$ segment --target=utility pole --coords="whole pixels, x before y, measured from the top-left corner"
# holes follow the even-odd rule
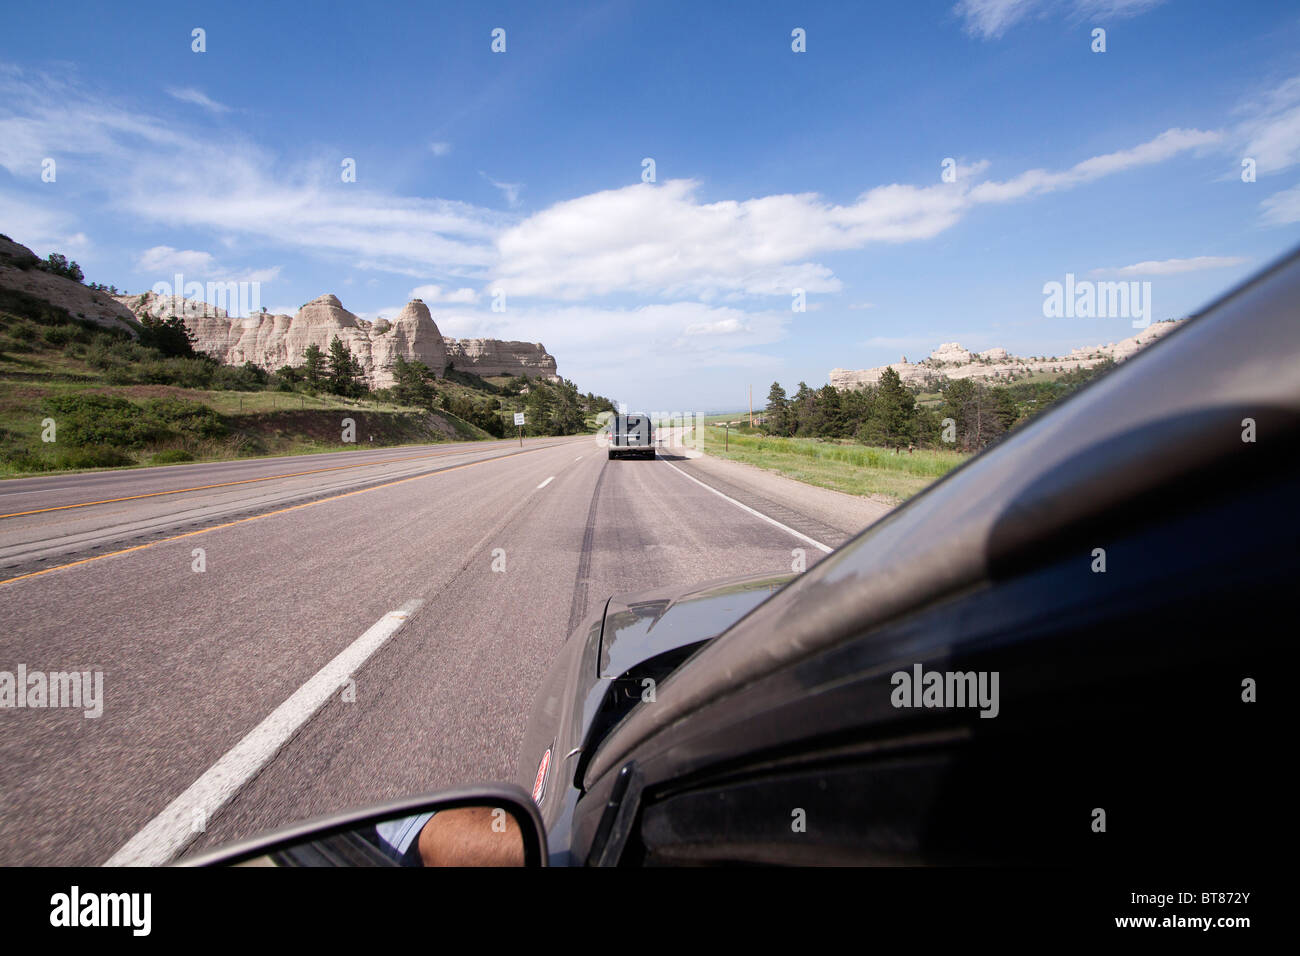
[[[749,427],[753,429],[753,414],[752,391],[752,383],[749,387]]]

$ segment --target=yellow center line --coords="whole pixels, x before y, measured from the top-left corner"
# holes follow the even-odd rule
[[[449,451],[426,455],[408,456],[377,461],[354,463],[311,470],[217,483],[178,489],[168,490],[59,506],[55,506],[33,510],[0,515],[0,519],[31,515],[145,498],[189,492],[321,473],[325,472],[431,458],[437,458],[472,452],[474,448],[461,451]]]
[[[0,586],[14,582],[74,567],[110,557],[123,555],[171,542],[302,509],[424,478],[445,474],[451,471],[486,463],[505,460],[509,458],[552,448],[555,444],[551,444],[505,455],[481,459],[377,485],[307,502],[177,535],[144,544],[123,549],[16,576],[8,579],[0,580]]]

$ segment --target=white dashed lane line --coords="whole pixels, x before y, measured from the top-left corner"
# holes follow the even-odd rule
[[[536,487],[540,490],[545,487],[554,480],[554,476],[549,477]]]
[[[375,652],[399,631],[424,602],[416,599],[385,615],[299,688],[142,829],[107,861],[105,866],[158,866],[168,862],[196,836],[193,827],[195,819],[208,820],[269,762],[279,750]]]
[[[744,504],[689,474],[666,460],[660,459],[684,477],[724,499],[746,512],[780,529],[826,553],[832,552],[833,548],[806,535]]]

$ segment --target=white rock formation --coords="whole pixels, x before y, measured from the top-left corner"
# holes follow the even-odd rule
[[[958,343],[943,343],[930,354],[929,358],[930,364],[949,364],[962,365],[969,364],[972,359],[972,354]]]
[[[992,348],[973,354],[956,343],[943,343],[922,363],[902,363],[861,370],[832,369],[829,375],[830,383],[838,388],[855,388],[878,383],[886,367],[892,367],[904,385],[932,386],[943,378],[954,379],[1003,380],[1033,372],[1064,371],[1093,367],[1108,359],[1123,361],[1177,327],[1177,319],[1152,324],[1135,335],[1118,343],[1073,349],[1068,356],[1033,359],[1010,355],[1005,348]]]
[[[446,339],[447,358],[457,370],[471,372],[483,377],[526,374],[553,380],[558,378],[555,358],[546,352],[543,344],[477,338],[469,339]]]
[[[268,370],[302,364],[303,351],[313,343],[326,352],[336,335],[359,360],[370,387],[381,388],[393,385],[396,358],[422,362],[440,376],[450,360],[456,369],[482,375],[524,375],[556,379],[556,362],[540,343],[505,342],[489,339],[444,339],[423,300],[411,300],[395,318],[368,322],[345,309],[335,295],[323,295],[304,305],[296,315],[261,313],[238,319],[205,302],[151,293],[116,298],[138,316],[181,316],[196,339],[196,348],[228,364],[252,363]]]

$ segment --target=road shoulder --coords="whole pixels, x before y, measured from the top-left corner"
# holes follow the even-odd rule
[[[837,547],[895,508],[893,503],[879,499],[852,495],[808,484],[748,464],[707,456],[683,457],[680,449],[672,449],[663,457],[684,472],[748,506],[832,547]]]

